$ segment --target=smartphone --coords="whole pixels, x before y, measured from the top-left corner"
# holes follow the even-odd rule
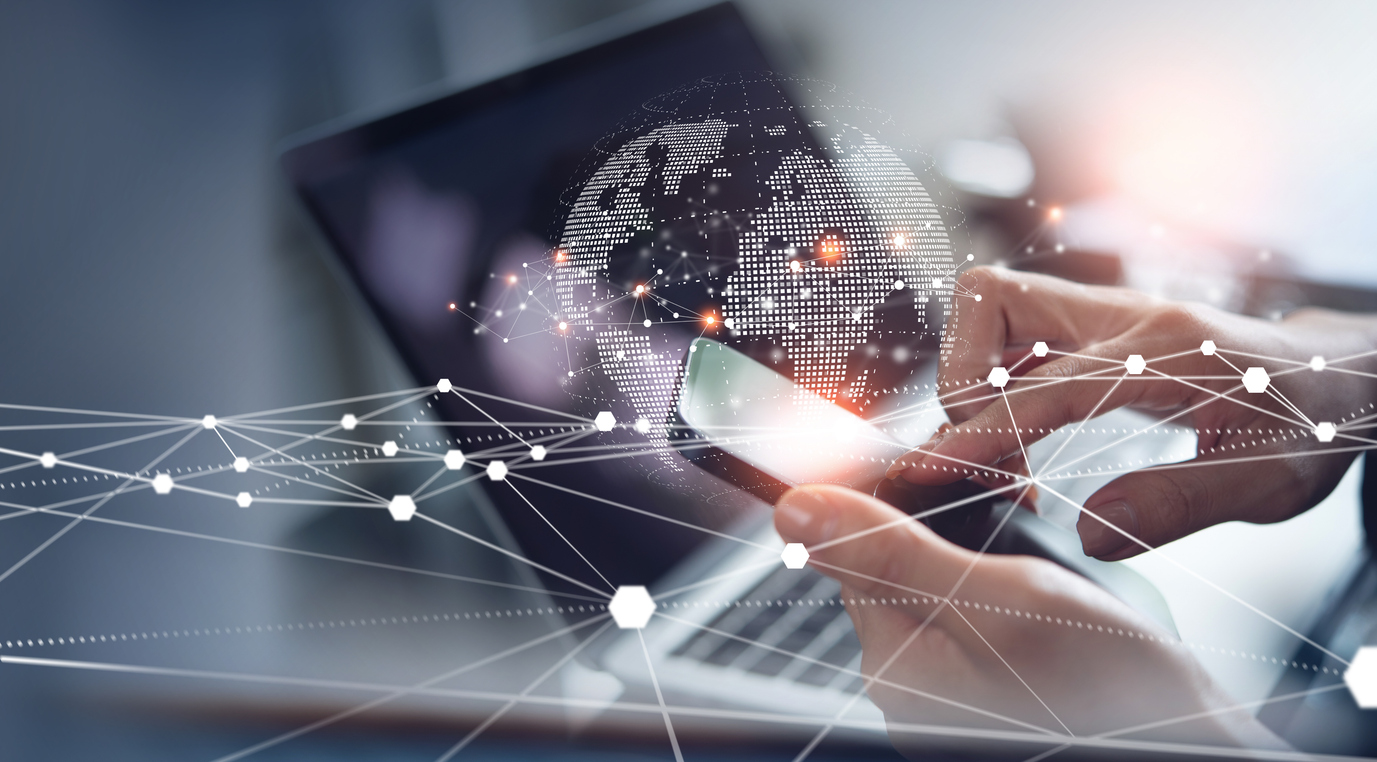
[[[923,487],[883,477],[890,464],[912,447],[899,440],[925,441],[947,418],[937,398],[906,411],[901,423],[889,432],[836,405],[742,353],[713,340],[701,338],[692,343],[686,356],[671,442],[693,464],[773,504],[790,487],[813,483],[835,483],[866,492],[921,520],[949,542],[990,553],[1029,555],[1047,559],[1091,580],[1175,633],[1175,625],[1164,599],[1148,581],[1126,567],[1085,557],[1076,536],[1012,505],[1011,501],[965,479],[941,487]]]
[[[940,487],[919,487],[883,476],[891,463],[912,448],[898,437],[914,443],[927,440],[947,418],[936,398],[911,409],[888,431],[840,407],[738,351],[708,338],[694,340],[686,356],[680,393],[675,410],[675,447],[691,462],[730,483],[772,503],[790,487],[813,483],[835,483],[871,494],[924,521],[949,540],[968,547],[978,547],[994,528],[991,522],[994,505],[1008,500],[983,494],[986,490],[966,480]]]

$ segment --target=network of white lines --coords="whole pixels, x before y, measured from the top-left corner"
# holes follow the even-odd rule
[[[83,523],[102,523],[189,541],[220,543],[316,558],[323,562],[406,568],[103,517],[98,511],[114,498],[176,501],[181,494],[219,500],[232,511],[301,504],[383,509],[397,522],[420,520],[536,567],[521,555],[433,518],[425,508],[447,493],[479,479],[502,483],[520,495],[523,483],[543,484],[535,475],[542,464],[589,458],[636,458],[664,447],[647,439],[643,449],[602,448],[585,440],[629,426],[606,410],[591,418],[553,412],[549,423],[504,423],[487,414],[491,405],[515,403],[457,387],[442,378],[433,386],[222,418],[210,414],[198,419],[5,404],[4,413],[47,422],[0,426],[10,437],[57,429],[80,429],[93,433],[134,430],[142,432],[67,452],[33,452],[17,447],[0,447],[4,458],[0,521],[41,514],[69,519],[58,532],[0,573],[1,583]],[[694,585],[652,596],[644,586],[598,587],[546,567],[538,567],[583,589],[588,595],[565,595],[567,604],[549,608],[574,616],[575,623],[411,686],[376,686],[379,697],[224,758],[237,759],[406,695],[465,695],[463,691],[434,687],[477,666],[499,662],[567,633],[595,631],[532,684],[510,695],[480,694],[500,705],[490,718],[445,755],[449,759],[513,706],[566,701],[534,692],[536,687],[610,626],[639,631],[661,616],[683,623],[673,612],[680,607],[801,606],[838,605],[838,601],[693,601]],[[1254,406],[1246,398],[1260,394],[1280,401],[1289,413],[1276,413],[1278,428],[1258,432],[1258,442],[1308,435],[1336,448],[1368,450],[1374,442],[1349,432],[1369,425],[1372,414],[1341,421],[1312,421],[1284,400],[1271,380],[1299,372],[1342,373],[1353,358],[1300,360],[1236,353],[1208,341],[1196,351],[1218,359],[1222,371],[1237,375],[1236,387],[1213,398],[1226,403]],[[0,662],[12,668],[22,665],[128,672],[198,679],[255,681],[263,675],[210,673],[132,664],[45,658],[33,652],[55,644],[73,646],[129,640],[130,634],[91,632],[35,637],[0,633]],[[1334,690],[1346,684],[1362,707],[1377,707],[1377,651],[1366,647],[1350,660],[1327,654],[1345,669],[1292,662],[1289,667],[1324,674],[1329,680],[1312,691]],[[407,494],[376,495],[350,479],[353,473],[403,462],[432,463],[435,472]],[[93,464],[102,453],[164,438],[175,441],[140,469],[120,470]],[[1052,744],[1083,744],[1114,748],[1155,749],[1153,742],[1021,730],[1010,736]],[[607,711],[660,712],[673,740],[673,717],[714,715],[715,709],[667,703],[662,694],[657,704],[611,701]],[[1151,376],[1156,359],[1132,355],[1084,378]],[[438,395],[454,395],[476,413],[471,421],[436,420],[432,404]],[[498,435],[469,448],[444,435],[445,426],[487,424]],[[1037,384],[1010,384],[1009,370],[996,367],[983,382],[992,399],[1037,388]],[[216,442],[224,456],[193,464],[176,460],[189,443],[205,436]],[[809,560],[808,548],[790,543],[776,559],[788,569],[802,569]],[[1042,486],[1075,473],[1067,463],[1029,480]],[[754,712],[735,715],[722,709],[720,715],[798,723],[799,717]],[[133,634],[132,639],[192,637],[203,633],[188,630]],[[915,594],[896,584],[894,598],[861,601],[869,605],[897,604]],[[75,496],[48,502],[24,498],[61,487]],[[849,727],[845,716],[807,719],[825,727]],[[313,622],[288,625],[299,631],[325,630],[336,623]],[[981,605],[952,595],[941,598],[943,606]],[[1043,620],[1040,612],[1013,612],[1033,626]],[[444,614],[463,626],[480,626],[466,614]],[[227,479],[242,479],[242,490],[209,485]],[[462,582],[521,588],[511,584],[458,577]],[[945,729],[913,725],[913,733],[942,734]],[[1189,747],[1190,754],[1229,753],[1208,747]],[[1041,357],[1053,351],[1038,342],[1029,355]],[[299,678],[300,685],[329,686],[331,681]],[[1246,445],[1227,463],[1249,459]],[[656,513],[636,506],[621,506],[646,517]],[[1263,757],[1288,758],[1289,752],[1259,752]],[[1151,431],[1147,427],[1124,435],[1126,440]],[[941,405],[944,396],[936,394],[925,405]],[[271,680],[293,683],[292,676],[274,675]],[[846,672],[850,666],[826,664],[825,668]],[[320,412],[349,410],[331,419]],[[852,672],[867,684],[874,677]]]

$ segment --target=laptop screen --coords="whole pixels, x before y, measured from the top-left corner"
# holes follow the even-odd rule
[[[560,196],[599,139],[648,99],[705,76],[771,68],[737,11],[725,3],[537,67],[291,148],[282,156],[285,169],[342,264],[420,384],[450,378],[457,387],[481,393],[467,397],[499,421],[549,433],[574,424],[575,401],[551,377],[547,354],[504,345],[492,331],[476,330],[486,316],[475,311],[504,308],[494,291],[507,278],[527,276],[520,263],[545,258],[554,240]],[[703,500],[663,486],[624,459],[593,456],[527,464],[522,481],[509,484],[479,480],[528,559],[602,587],[590,564],[616,585],[652,583],[708,536],[675,521],[719,530],[739,515],[741,499]],[[494,425],[458,426],[451,434],[465,452],[502,446],[510,434]],[[441,395],[437,407],[447,420],[483,422],[484,416],[457,395]],[[532,322],[527,343],[550,342]],[[545,581],[558,589],[569,584],[550,575]],[[665,521],[622,507],[627,506],[675,520]],[[505,308],[521,309],[518,298]]]

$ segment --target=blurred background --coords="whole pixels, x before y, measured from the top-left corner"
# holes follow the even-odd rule
[[[192,416],[263,409],[412,386],[376,327],[326,269],[319,240],[275,164],[279,142],[300,130],[349,115],[378,114],[514,70],[610,29],[693,9],[700,4],[615,0],[361,0],[201,3],[52,1],[0,5],[0,402]],[[829,80],[893,115],[899,128],[931,154],[962,199],[977,260],[1064,273],[1275,318],[1306,301],[1375,310],[1363,289],[1377,286],[1377,45],[1377,6],[1359,2],[952,3],[741,1],[740,6],[786,73]],[[174,567],[188,570],[176,618],[252,616],[261,609],[269,576],[253,558],[87,532],[83,528],[10,580],[0,581],[0,637],[167,615],[167,600],[139,594],[141,576]],[[260,730],[240,720],[187,725],[86,700],[87,678],[8,669],[0,681],[0,744],[13,759],[145,759],[209,757]],[[392,735],[328,736],[314,753],[333,758],[409,757]],[[52,531],[16,520],[0,525],[3,557],[21,555]],[[493,743],[483,754],[531,757],[566,753]],[[431,759],[451,741],[420,735],[415,756]]]

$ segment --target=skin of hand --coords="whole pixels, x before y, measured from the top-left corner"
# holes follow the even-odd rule
[[[990,741],[997,731],[1072,733],[1081,737],[1202,714],[1206,716],[1125,734],[1120,739],[1256,748],[1286,748],[1245,710],[1228,710],[1232,704],[1175,638],[1095,585],[1049,562],[1026,556],[981,556],[952,544],[889,505],[864,494],[833,485],[812,485],[788,491],[776,505],[775,526],[785,541],[803,543],[810,551],[809,565],[843,583],[842,597],[863,646],[862,674],[876,679],[867,688],[872,699],[884,712],[895,747],[916,755],[942,748],[1006,755],[1021,749],[1024,756],[1039,750]],[[904,723],[967,729],[974,738],[959,739],[905,731]],[[1088,747],[1095,758],[1126,758],[1131,750]]]
[[[1105,560],[1120,560],[1230,519],[1266,524],[1290,518],[1321,501],[1341,479],[1363,442],[1341,431],[1332,443],[1319,443],[1309,424],[1277,397],[1284,398],[1313,422],[1339,422],[1370,409],[1377,396],[1377,380],[1359,372],[1377,371],[1377,355],[1337,364],[1333,361],[1377,349],[1377,318],[1310,309],[1295,312],[1279,322],[1232,315],[1203,305],[1167,302],[1128,289],[1087,286],[1046,276],[980,266],[959,277],[957,306],[946,328],[954,349],[938,370],[947,413],[955,424],[896,461],[888,473],[916,484],[945,484],[976,474],[979,481],[992,482],[979,468],[997,468],[1006,474],[1027,473],[1022,448],[1059,428],[1120,407],[1131,407],[1198,430],[1197,457],[1188,464],[1142,469],[1115,479],[1086,500],[1077,528],[1086,554]],[[1263,366],[1272,378],[1267,393],[1249,394],[1242,385],[1242,373],[1250,366]],[[1015,379],[1002,392],[984,381],[993,368],[1015,366]],[[1141,375],[1127,375],[1124,360],[1136,353],[1148,362]],[[1034,342],[1045,341],[1052,350],[1042,360],[1029,355]],[[1329,359],[1320,373],[1308,365],[1314,355]],[[1218,347],[1211,357],[1200,349],[1206,339]],[[1249,354],[1297,361],[1293,364],[1260,359]],[[1056,490],[1055,479],[1043,485]]]

